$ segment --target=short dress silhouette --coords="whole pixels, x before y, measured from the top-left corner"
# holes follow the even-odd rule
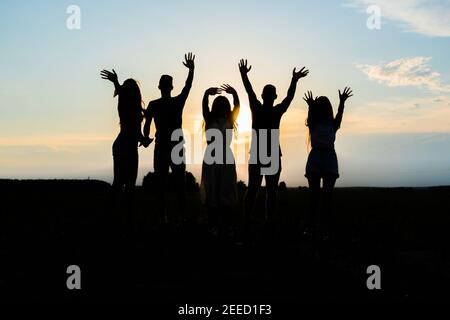
[[[320,177],[318,178],[328,177],[337,179],[339,177],[338,162],[334,145],[336,137],[336,130],[333,124],[318,124],[311,128],[310,129],[310,140],[312,149],[309,154],[306,169],[305,177],[309,178]]]
[[[237,188],[236,184],[237,178],[235,160],[230,145],[233,133],[233,126],[229,120],[225,118],[220,118],[210,121],[206,121],[205,129],[217,129],[222,133],[223,141],[223,159],[222,163],[207,164],[204,160],[202,167],[201,187],[200,187],[202,203],[209,207],[213,208],[226,207],[231,207],[235,205],[237,201]]]
[[[139,160],[138,151],[138,146],[141,135],[141,130],[142,114],[132,114],[126,109],[130,107],[127,103],[127,105],[119,105],[118,110],[120,121],[120,132],[113,144],[112,150],[114,161],[114,170],[115,180],[120,183],[132,183],[134,184],[138,174],[138,164]],[[115,96],[121,93],[116,89]]]

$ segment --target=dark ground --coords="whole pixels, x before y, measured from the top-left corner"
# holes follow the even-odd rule
[[[308,189],[290,189],[279,194],[279,222],[276,228],[264,227],[262,214],[254,217],[255,225],[249,245],[243,245],[234,238],[230,240],[219,240],[208,233],[198,193],[189,193],[188,211],[193,221],[180,226],[176,222],[174,199],[169,199],[171,225],[158,227],[152,204],[154,200],[150,194],[141,189],[137,190],[135,219],[140,230],[129,234],[107,208],[108,184],[96,181],[0,181],[1,208],[0,223],[0,296],[6,298],[47,298],[70,299],[95,298],[154,298],[153,302],[200,303],[252,302],[265,303],[277,301],[288,303],[308,298],[402,299],[430,298],[450,298],[448,287],[450,283],[450,187],[417,189],[405,188],[392,189],[354,188],[337,189],[335,193],[336,238],[329,250],[314,251],[311,243],[301,238],[301,225],[308,203]],[[70,265],[79,265],[82,272],[82,291],[69,291],[66,286],[66,268]],[[373,264],[380,266],[382,274],[382,291],[369,291],[366,286],[367,267]],[[262,192],[258,200],[258,212],[262,212],[263,198]],[[235,221],[240,225],[241,218],[238,214]],[[120,206],[114,211],[122,212]]]

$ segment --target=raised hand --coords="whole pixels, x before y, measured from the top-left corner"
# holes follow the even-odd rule
[[[114,83],[116,83],[118,81],[118,77],[114,69],[112,69],[112,72],[111,72],[107,70],[102,70],[100,74],[101,74],[101,78],[104,79],[108,80]]]
[[[307,102],[308,106],[312,106],[315,100],[314,99],[312,91],[307,91],[307,93],[305,93],[305,97],[302,99],[305,100]]]
[[[294,68],[293,73],[293,78],[296,80],[298,80],[302,78],[307,76],[309,74],[309,70],[305,70],[305,67],[303,67],[300,71],[296,72],[296,68]]]
[[[344,91],[341,93],[340,89],[339,92],[339,98],[341,103],[343,103],[349,98],[353,96],[353,95],[352,91],[350,87],[345,87]]]
[[[193,70],[195,67],[194,61],[196,56],[191,53],[187,53],[189,54],[185,54],[185,62],[184,60],[183,65],[191,70]]]
[[[248,67],[248,63],[247,60],[241,59],[239,65],[239,69],[242,74],[246,74],[251,71],[252,66]]]
[[[236,93],[237,95],[237,91],[234,88],[227,84],[223,84],[220,89],[225,92],[229,94],[235,95]]]
[[[220,94],[222,91],[222,89],[214,87],[207,89],[205,93],[207,95],[213,96],[214,95]]]

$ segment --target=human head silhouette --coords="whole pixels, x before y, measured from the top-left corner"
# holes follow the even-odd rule
[[[274,105],[273,104],[277,97],[276,89],[275,86],[269,84],[265,86],[262,93],[262,97],[264,104],[270,105]]]
[[[173,79],[171,76],[167,75],[162,75],[159,82],[159,88],[162,94],[169,94],[173,89]]]
[[[122,123],[127,123],[136,121],[140,123],[142,120],[142,98],[140,88],[137,82],[133,79],[126,79],[120,88],[119,100],[118,103],[119,115]]]
[[[214,101],[212,105],[211,110],[210,116],[214,119],[223,118],[229,119],[231,116],[231,106],[229,101],[226,97],[222,96],[218,96]]]
[[[315,99],[313,105],[309,109],[308,113],[307,126],[311,128],[312,127],[318,124],[332,124],[334,117],[332,105],[329,99],[324,96],[320,96]]]

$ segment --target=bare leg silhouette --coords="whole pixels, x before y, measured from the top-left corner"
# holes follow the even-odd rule
[[[323,180],[323,209],[321,215],[321,226],[323,227],[323,231],[329,236],[329,233],[333,231],[333,227],[334,223],[333,222],[334,218],[333,213],[333,192],[336,180],[336,178],[332,177],[325,177]]]
[[[310,236],[314,238],[316,234],[318,214],[319,210],[320,198],[320,177],[311,177],[308,178],[310,198],[309,208],[308,213],[306,219],[306,226],[305,235]]]
[[[246,233],[250,232],[251,220],[256,198],[259,191],[261,187],[263,177],[260,173],[259,165],[249,164],[249,183],[247,192],[245,197],[244,204],[245,215],[244,218],[244,230]]]
[[[277,205],[277,201],[278,185],[280,177],[280,175],[281,169],[277,174],[270,176],[265,176],[266,182],[266,203],[267,221],[271,223],[275,223]]]

